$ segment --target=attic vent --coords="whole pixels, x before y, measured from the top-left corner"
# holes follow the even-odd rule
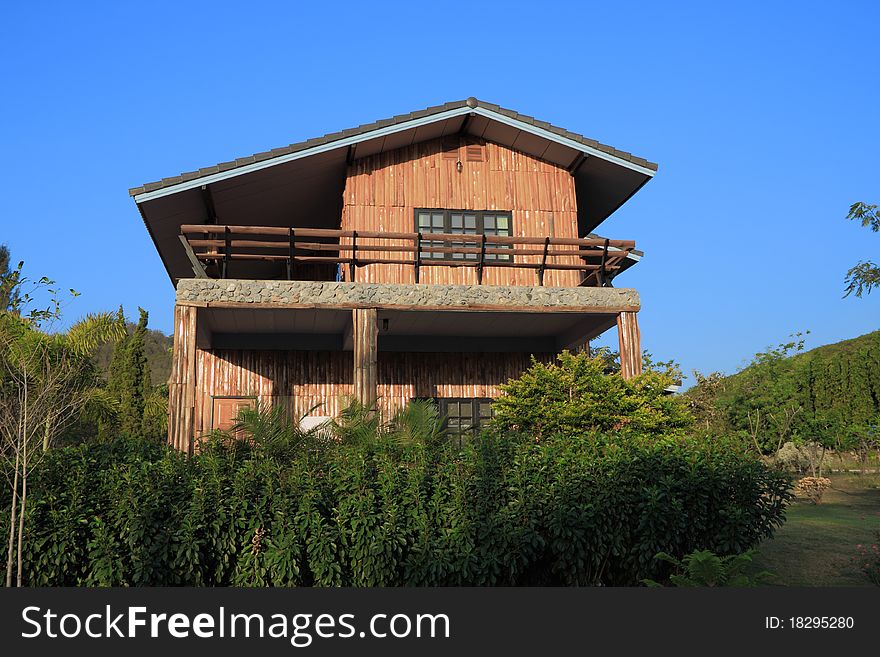
[[[447,160],[459,160],[459,139],[456,137],[448,137],[443,139],[441,143],[442,153],[442,159]]]
[[[480,144],[468,144],[466,147],[466,161],[471,162],[484,162],[484,147]]]

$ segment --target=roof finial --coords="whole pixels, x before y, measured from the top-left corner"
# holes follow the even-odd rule
[[[472,96],[466,99],[466,105],[471,108],[476,108],[478,105],[478,99]]]

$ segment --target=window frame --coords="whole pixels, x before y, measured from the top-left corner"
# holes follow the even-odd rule
[[[500,236],[507,237],[513,236],[513,219],[511,210],[471,210],[440,208],[414,208],[414,230],[422,235],[422,245],[438,247],[454,248],[458,245],[462,248],[479,247],[479,242],[454,242],[450,240],[433,240],[428,236],[432,235],[434,215],[442,214],[443,227],[439,232],[453,235],[458,229],[463,234],[487,235],[486,217],[491,217],[495,226],[488,227],[491,231],[506,230],[508,234]],[[455,264],[460,263],[479,263],[479,255],[475,253],[440,253],[419,251],[419,261],[443,262]],[[484,254],[484,263],[490,264],[496,262],[513,263],[513,255],[499,254]],[[513,249],[513,244],[492,243],[487,237],[486,246],[492,248]],[[425,227],[420,225],[420,214],[428,214],[432,225]],[[462,215],[462,227],[453,227],[453,215]],[[466,226],[467,220],[466,215],[473,215],[475,226],[471,229]],[[499,217],[506,219],[507,226],[503,230],[497,226]],[[490,232],[489,236],[499,236],[496,232]],[[472,233],[464,233],[468,230],[472,230]]]
[[[494,415],[491,405],[495,400],[491,398],[479,397],[472,398],[468,397],[431,397],[418,399],[432,402],[436,407],[440,418],[450,440],[455,441],[460,449],[463,445],[465,440],[476,437],[485,423],[491,420]],[[449,411],[450,404],[459,404],[458,412],[454,417],[450,418]],[[461,404],[470,404],[470,416],[462,415],[460,410]],[[464,428],[460,428],[460,421],[468,417],[472,420],[471,425]],[[451,431],[448,424],[450,419],[459,421],[459,427]],[[489,404],[489,415],[484,415],[481,408],[483,404]],[[476,417],[477,422],[473,422]]]

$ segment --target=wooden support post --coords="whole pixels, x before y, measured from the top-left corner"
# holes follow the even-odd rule
[[[378,313],[376,308],[356,309],[352,310],[353,334],[354,371],[354,394],[356,399],[368,409],[374,408],[377,400],[377,391]]]
[[[603,251],[599,268],[596,272],[597,283],[599,287],[606,287],[606,266],[608,251],[609,239],[605,239]]]
[[[640,341],[640,333],[636,312],[622,312],[617,316],[621,370],[621,375],[626,379],[642,374],[642,357]]]
[[[196,383],[196,354],[197,308],[177,305],[174,312],[174,327],[172,369],[169,382],[168,423],[168,443],[178,450],[191,454],[193,450],[194,432],[194,418]]]

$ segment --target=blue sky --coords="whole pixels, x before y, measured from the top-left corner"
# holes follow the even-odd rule
[[[67,308],[70,317],[123,304],[131,317],[139,304],[150,311],[152,327],[170,331],[174,292],[126,189],[131,186],[393,115],[472,95],[559,125],[660,163],[659,175],[599,229],[610,237],[635,239],[647,257],[617,282],[640,290],[643,345],[659,357],[676,359],[687,369],[734,371],[756,351],[809,328],[808,348],[880,329],[880,292],[864,299],[841,299],[845,271],[860,259],[880,260],[880,237],[843,219],[853,200],[880,202],[880,85],[876,82],[880,57],[874,32],[880,16],[877,3],[571,3],[341,3],[5,3],[0,11],[0,150],[0,238],[33,276],[47,275],[83,294]]]

